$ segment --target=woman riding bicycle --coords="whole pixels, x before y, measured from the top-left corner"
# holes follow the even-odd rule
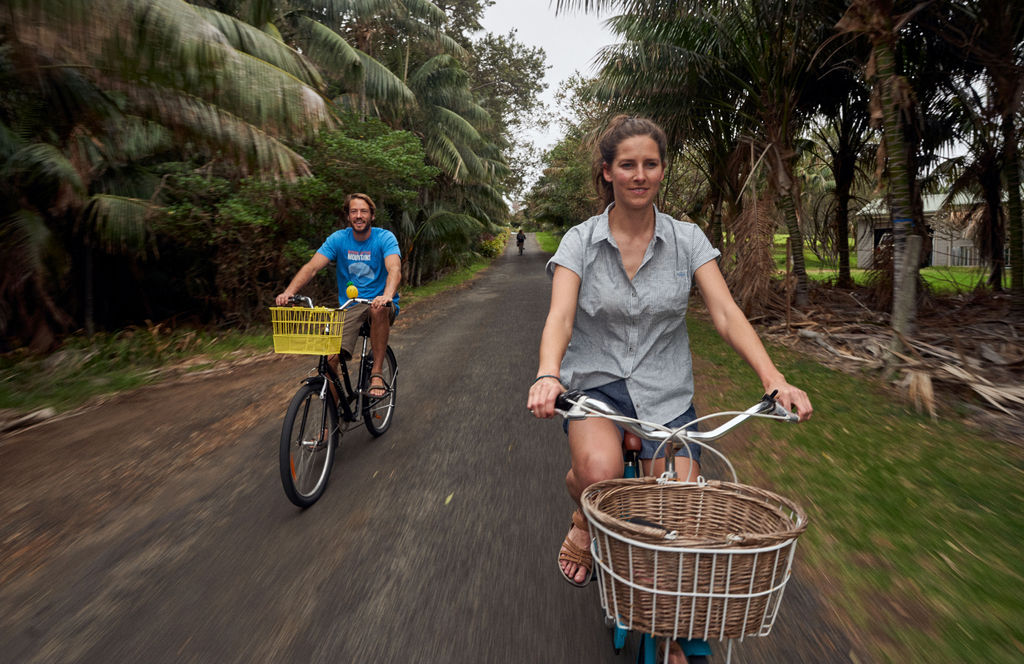
[[[624,414],[677,427],[694,420],[692,367],[685,316],[692,283],[698,285],[716,330],[755,371],[766,393],[776,392],[776,400],[804,420],[812,416],[811,404],[806,393],[788,383],[772,362],[757,335],[733,299],[715,260],[719,254],[695,224],[678,221],[656,210],[654,202],[664,175],[667,138],[661,128],[650,120],[622,115],[613,119],[599,140],[593,166],[593,179],[606,207],[604,212],[570,229],[546,267],[552,278],[551,304],[541,339],[537,377],[529,391],[528,408],[539,418],[553,417],[555,399],[568,385],[613,405]],[[587,419],[567,423],[572,466],[565,477],[569,494],[577,504],[587,485],[622,476],[621,431],[606,419]],[[577,509],[558,556],[560,573],[571,585],[584,586],[591,577],[590,537],[583,514]],[[675,465],[680,478],[695,479],[699,472],[699,448],[680,452]],[[665,460],[654,460],[655,444],[644,441],[645,474],[661,473]],[[673,661],[681,656],[673,643]]]

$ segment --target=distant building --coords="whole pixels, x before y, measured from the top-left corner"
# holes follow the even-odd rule
[[[940,207],[947,196],[943,194],[923,195],[924,218],[928,232],[929,244],[925,247],[930,250],[924,264],[934,266],[960,266],[977,267],[980,263],[972,232],[980,214],[979,204],[967,196],[959,196],[945,208]],[[879,247],[892,233],[892,223],[886,200],[879,198],[866,205],[856,216],[856,248],[858,268],[869,269],[873,268],[875,255]]]

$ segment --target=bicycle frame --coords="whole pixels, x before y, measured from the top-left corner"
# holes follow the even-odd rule
[[[310,384],[320,382],[320,398],[324,398],[330,384],[334,384],[337,397],[336,408],[341,420],[347,423],[357,422],[363,409],[364,395],[353,387],[351,375],[348,370],[347,362],[339,357],[340,373],[335,372],[328,359],[328,355],[318,357],[317,376],[311,376],[304,379],[303,383]],[[360,331],[362,342],[360,352],[360,357],[365,358],[369,338]],[[360,371],[364,371],[362,360],[360,366]]]

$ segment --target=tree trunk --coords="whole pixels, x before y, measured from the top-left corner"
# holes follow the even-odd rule
[[[840,153],[839,157],[844,163],[840,164],[837,170],[836,195],[837,206],[836,219],[836,235],[838,266],[837,287],[848,288],[854,286],[850,270],[849,231],[849,205],[851,198],[851,191],[855,174],[855,170],[852,156]]]
[[[808,302],[808,283],[803,251],[803,240],[797,216],[792,192],[785,192],[780,198],[780,204],[786,221],[792,253],[793,272],[796,278],[796,282],[794,294],[794,303],[798,306],[806,306]]]
[[[988,285],[996,292],[1002,291],[1003,276],[1005,265],[1005,237],[1004,233],[1001,195],[1002,185],[1000,174],[993,169],[990,177],[985,176],[982,184],[989,221],[985,228],[987,235],[985,245],[988,251],[989,272]]]
[[[709,224],[709,239],[714,247],[721,251],[723,247],[722,218],[723,206],[723,197],[720,193],[714,195],[713,208]]]
[[[796,278],[796,282],[794,294],[794,303],[798,306],[806,306],[808,302],[808,280],[804,258],[804,245],[797,212],[797,207],[800,203],[799,187],[792,171],[793,157],[780,157],[776,165],[776,178],[780,195],[779,201],[788,230],[792,252],[793,272]],[[777,155],[777,146],[774,151]]]
[[[906,238],[906,249],[903,259],[904,265],[894,265],[894,270],[904,271],[905,280],[902,288],[894,294],[893,310],[891,317],[892,328],[897,332],[905,336],[911,333],[915,311],[917,278],[916,273],[916,266],[919,262],[919,258],[923,239],[920,235],[912,234]],[[898,335],[894,335],[893,344],[894,349],[902,345],[899,339]]]
[[[890,199],[889,203],[893,224],[893,302],[892,325],[897,332],[905,335],[916,313],[914,299],[905,297],[900,293],[905,283],[912,282],[915,286],[918,263],[917,257],[910,261],[903,260],[907,247],[907,237],[912,229],[912,209],[902,123],[903,108],[902,77],[897,76],[894,56],[889,40],[877,39],[873,47],[877,68],[877,81],[880,88],[886,150],[888,161]],[[897,301],[908,307],[907,311],[896,312]]]
[[[1014,115],[1012,113],[1003,119],[1002,126],[1004,145],[1004,175],[1008,196],[1007,234],[1010,245],[1010,263],[1011,267],[1010,290],[1016,307],[1024,307],[1024,207],[1021,200],[1021,180],[1020,165]]]
[[[84,322],[87,335],[91,338],[95,333],[94,290],[93,249],[90,241],[87,238],[84,245],[84,276],[83,280],[84,294]]]

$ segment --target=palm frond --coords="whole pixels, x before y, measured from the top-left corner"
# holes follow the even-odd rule
[[[31,274],[41,272],[44,268],[43,257],[52,238],[52,234],[41,215],[34,211],[22,208],[14,212],[0,223],[0,255],[5,265],[4,271],[15,270],[21,274],[21,278],[26,278]],[[0,281],[10,275],[0,274]]]
[[[192,141],[213,153],[223,151],[241,166],[243,173],[253,170],[269,177],[290,180],[310,174],[306,160],[275,138],[248,122],[202,99],[157,88],[132,87],[126,92],[139,107],[171,128],[180,138]]]
[[[361,69],[362,63],[359,52],[334,30],[319,22],[302,15],[295,15],[294,20],[304,52],[330,76],[346,80],[354,73]]]
[[[436,243],[442,240],[456,238],[465,239],[482,230],[483,226],[479,220],[469,215],[450,211],[440,207],[430,213],[416,231],[415,237],[418,242]]]
[[[49,186],[70,185],[75,192],[81,195],[86,191],[80,174],[68,157],[55,146],[45,143],[34,143],[23,147],[12,155],[5,167],[8,176],[25,186],[44,185]]]
[[[435,165],[445,174],[457,182],[466,172],[466,166],[460,151],[451,138],[444,134],[434,133],[425,139],[424,146],[428,160]]]
[[[363,69],[365,92],[371,98],[395,106],[410,106],[416,104],[416,97],[410,89],[402,80],[383,64],[367,54],[360,51],[359,54]]]
[[[208,22],[216,27],[227,39],[228,43],[236,49],[266,62],[284,71],[312,87],[319,90],[324,88],[325,84],[318,71],[300,53],[289,47],[280,40],[280,35],[276,38],[270,34],[233,17],[214,10],[196,6],[195,11]]]
[[[85,209],[83,220],[89,231],[99,242],[101,247],[110,253],[141,253],[145,251],[151,236],[148,220],[158,207],[146,200],[106,194],[98,194],[91,197]]]
[[[4,161],[11,155],[17,151],[23,142],[15,130],[8,126],[0,119],[0,164]]]
[[[483,139],[473,124],[459,114],[449,109],[435,106],[432,110],[433,120],[440,130],[451,136],[454,141],[458,143],[468,144],[481,143]]]
[[[400,20],[398,22],[399,29],[408,37],[432,41],[439,45],[445,54],[449,54],[461,58],[467,55],[466,51],[460,44],[437,27],[430,25],[419,20],[412,19]]]
[[[126,0],[112,0],[105,5],[103,13],[96,12],[75,24],[59,11],[67,2],[50,0],[41,3],[47,11],[34,22],[18,21],[13,34],[16,43],[52,60],[59,59],[84,73],[105,88],[123,91],[134,86],[180,91],[206,100],[273,133],[307,133],[330,122],[331,117],[326,100],[312,88],[284,70],[232,47],[223,33],[206,19],[199,9],[178,0],[153,0],[143,3]]]

